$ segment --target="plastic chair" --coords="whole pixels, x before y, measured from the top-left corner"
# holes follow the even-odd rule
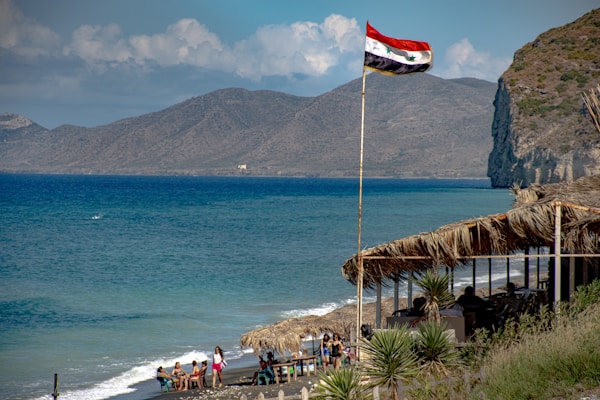
[[[169,384],[170,384],[172,389],[175,389],[175,384],[172,380],[164,378],[165,377],[157,377],[156,379],[158,380],[160,384],[160,388],[161,392],[163,391],[163,387],[164,387],[166,392],[169,392]]]
[[[207,386],[206,379],[205,375],[207,374],[203,370],[199,376],[191,376],[189,381],[190,387],[191,388],[195,386],[199,389],[208,387]]]
[[[258,372],[257,379],[257,385],[261,385],[264,380],[265,383],[263,384],[268,385],[274,382],[274,380],[275,376],[272,368],[269,364],[265,369]]]

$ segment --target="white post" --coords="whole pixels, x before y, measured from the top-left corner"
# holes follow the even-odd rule
[[[308,400],[309,398],[309,393],[307,388],[305,387],[304,386],[301,390],[301,400]]]
[[[362,214],[362,199],[363,177],[363,164],[364,142],[365,97],[366,77],[366,70],[363,66],[362,98],[361,128],[360,151],[359,174],[359,192],[358,215],[358,262],[357,285],[357,325],[356,327],[357,341],[360,336],[360,331],[362,323],[362,302],[363,280],[364,271],[363,270],[363,261],[361,247],[361,236]],[[360,360],[360,350],[358,345],[357,348],[356,360]]]
[[[556,201],[555,206],[555,232],[554,251],[555,255],[554,274],[554,300],[555,306],[561,299],[561,232],[561,203]]]

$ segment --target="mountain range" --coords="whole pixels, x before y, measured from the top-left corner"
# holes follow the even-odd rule
[[[150,175],[226,175],[352,177],[359,174],[362,102],[362,77],[316,97],[300,97],[273,91],[251,91],[234,88],[219,90],[187,100],[162,110],[91,128],[64,124],[50,131],[21,115],[7,113],[0,115],[0,173],[23,173]],[[443,79],[425,73],[391,77],[373,73],[366,76],[364,146],[364,177],[486,177],[489,154],[493,146],[491,127],[494,112],[493,101],[497,84],[472,78]]]

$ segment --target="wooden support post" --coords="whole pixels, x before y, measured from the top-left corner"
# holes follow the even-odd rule
[[[572,295],[575,291],[575,265],[576,261],[575,257],[571,256],[570,258],[569,256],[569,295],[568,299],[570,300]]]
[[[52,395],[55,400],[59,397],[58,388],[58,375],[56,372],[54,375],[54,389]]]
[[[395,311],[399,309],[399,279],[398,275],[395,275],[394,284],[394,311]]]
[[[472,279],[472,285],[474,289],[475,291],[476,289],[476,260],[474,257],[473,262]]]
[[[382,287],[381,283],[377,283],[377,289],[376,310],[376,325],[377,329],[381,329],[381,315],[382,295]]]
[[[488,286],[488,296],[491,296],[492,294],[492,259],[490,258],[488,258],[488,271],[489,275]]]
[[[530,261],[528,255],[529,257],[529,247],[527,247],[524,252],[525,256],[524,261],[524,287],[529,288],[530,284],[529,283],[530,278],[529,269],[529,265]]]

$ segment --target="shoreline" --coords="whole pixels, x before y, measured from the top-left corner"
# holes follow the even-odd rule
[[[244,393],[248,399],[255,399],[261,391],[266,399],[277,399],[279,390],[283,390],[286,396],[299,396],[303,387],[311,390],[317,381],[317,375],[313,372],[310,377],[298,375],[296,382],[256,386],[251,386],[250,383],[255,373],[259,368],[258,357],[252,353],[245,353],[242,357],[228,360],[230,364],[223,371],[223,388],[212,389],[212,371],[209,363],[206,379],[208,388],[174,392],[161,392],[159,384],[154,377],[137,384],[132,387],[135,391],[110,398],[117,400],[137,400],[141,399],[156,400],[206,400],[211,399],[238,400]],[[390,315],[393,311],[393,297],[387,297],[382,300],[382,315]],[[363,305],[374,319],[376,302],[368,302]],[[489,295],[483,285],[478,285],[476,292],[481,298]],[[407,304],[407,297],[400,297],[398,307],[405,308]],[[492,294],[503,291],[502,286],[496,283],[493,287]],[[523,280],[516,277],[511,280],[519,286],[523,284]],[[463,286],[455,292],[455,297],[462,293]],[[530,277],[530,286],[535,284],[535,277]],[[189,372],[191,369],[191,365],[184,365],[184,369]],[[285,355],[277,355],[280,360],[289,358]],[[415,292],[412,297],[420,296],[420,292]],[[362,322],[375,322],[366,320]],[[172,366],[167,366],[169,371]]]
[[[175,391],[165,392],[154,377],[132,386],[135,391],[109,398],[113,400],[206,400],[212,399],[229,400],[239,400],[244,393],[248,399],[254,399],[262,392],[265,399],[277,399],[279,390],[283,390],[286,396],[298,395],[299,399],[302,388],[305,387],[310,390],[313,386],[317,379],[317,375],[311,371],[310,377],[298,375],[296,382],[267,385],[250,386],[250,384],[255,372],[259,370],[259,358],[252,353],[244,354],[241,358],[228,360],[228,365],[223,371],[223,387],[212,389],[212,369],[209,361],[206,382],[209,387],[201,389],[196,388],[185,391]],[[184,369],[189,372],[192,368],[188,365],[184,365]],[[172,366],[167,367],[168,372]]]

